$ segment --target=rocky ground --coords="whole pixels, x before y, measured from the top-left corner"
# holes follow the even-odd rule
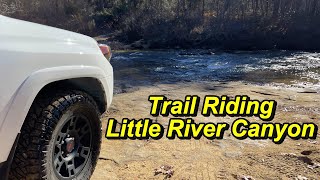
[[[286,139],[283,144],[277,145],[268,140],[237,140],[227,131],[223,140],[210,140],[203,138],[199,140],[169,140],[164,137],[160,140],[108,140],[103,138],[102,148],[98,164],[92,179],[163,179],[167,178],[178,179],[299,179],[320,179],[320,140],[296,140]],[[300,88],[287,88],[271,86],[258,86],[239,82],[219,83],[210,83],[168,84],[162,84],[151,86],[144,86],[125,93],[115,95],[112,106],[103,118],[104,133],[108,118],[112,117],[118,120],[125,118],[152,118],[149,114],[151,103],[147,100],[149,95],[164,95],[172,99],[183,99],[186,94],[199,95],[202,99],[206,95],[226,95],[230,96],[241,95],[248,95],[252,98],[261,99],[272,99],[277,100],[278,106],[274,122],[300,122],[313,122],[320,126],[320,94],[311,90]],[[223,118],[198,116],[194,119],[198,122],[233,122],[235,118],[229,117]],[[166,127],[170,118],[159,117],[155,119]],[[251,116],[248,121],[261,121]]]

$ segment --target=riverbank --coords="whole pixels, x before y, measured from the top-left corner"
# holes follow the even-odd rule
[[[266,37],[254,37],[248,36],[247,39],[241,40],[237,40],[231,39],[227,40],[212,40],[207,42],[199,43],[191,41],[181,42],[177,43],[173,40],[163,39],[148,39],[138,38],[137,40],[129,41],[118,37],[122,35],[115,35],[112,33],[108,35],[102,35],[94,37],[98,42],[103,44],[107,44],[111,46],[113,50],[160,50],[158,49],[167,50],[183,50],[200,51],[200,53],[204,54],[216,52],[225,52],[248,51],[259,51],[266,50],[277,51],[281,50],[296,51],[300,51],[319,52],[320,47],[314,44],[316,43],[312,37],[300,38],[300,42],[304,42],[312,41],[312,45],[300,43],[301,44],[295,44],[288,40],[280,43],[274,44],[275,39],[269,39]],[[292,34],[292,37],[287,39],[296,39]],[[225,36],[223,33],[221,36]]]
[[[170,172],[174,171],[172,179],[242,179],[250,177],[256,179],[291,179],[305,177],[311,179],[317,179],[320,175],[320,142],[316,140],[297,140],[286,139],[282,145],[276,145],[270,140],[237,140],[227,133],[223,140],[209,140],[205,138],[198,140],[169,140],[165,138],[158,140],[108,140],[104,138],[100,157],[93,179],[163,179],[166,175],[161,174],[155,175],[155,170],[162,166]],[[162,83],[149,86],[145,85],[136,87],[130,90],[123,91],[114,96],[113,104],[103,119],[103,127],[106,127],[107,119],[112,117],[121,120],[125,118],[150,118],[156,120],[165,127],[168,125],[168,118],[161,117],[155,118],[149,115],[151,104],[147,99],[150,94],[166,95],[169,99],[179,99],[189,94],[193,94],[203,97],[209,94],[220,96],[225,95],[232,97],[239,95],[246,95],[258,100],[269,99],[275,100],[279,103],[273,122],[283,123],[299,122],[297,123],[314,122],[319,126],[320,116],[319,104],[320,100],[320,93],[310,92],[304,88],[293,87],[289,88],[266,85],[255,85],[239,82],[210,82],[166,84]],[[231,117],[222,118],[197,116],[194,121],[201,122],[223,122],[232,123],[235,119]],[[251,121],[262,122],[257,118],[247,118]]]

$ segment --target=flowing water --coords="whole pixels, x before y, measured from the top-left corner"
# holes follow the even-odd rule
[[[284,51],[267,51],[237,52],[227,53],[227,52],[207,54],[195,53],[187,53],[179,51],[139,51],[137,52],[119,52],[115,53],[112,62],[114,69],[116,93],[124,89],[161,83],[177,83],[209,81],[242,81],[257,84],[265,84],[289,86],[305,87],[318,90],[320,89],[320,53]]]

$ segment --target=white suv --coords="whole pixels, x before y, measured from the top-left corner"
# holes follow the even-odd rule
[[[113,69],[109,62],[111,57],[111,49],[105,45],[98,45],[94,39],[83,35],[59,29],[5,17],[0,15],[0,147],[0,177],[12,179],[89,179],[95,167],[99,155],[101,139],[101,129],[100,116],[111,104],[113,93]]]

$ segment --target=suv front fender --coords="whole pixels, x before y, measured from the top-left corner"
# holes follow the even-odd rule
[[[3,122],[0,128],[0,142],[1,146],[0,157],[0,162],[7,161],[11,149],[14,143],[16,138],[19,133],[29,110],[33,102],[40,90],[48,84],[53,82],[75,78],[81,78],[85,77],[92,78],[99,80],[103,87],[105,92],[107,107],[111,104],[113,91],[113,80],[112,73],[107,74],[103,70],[98,67],[90,66],[63,66],[43,69],[35,72],[28,77],[20,86],[9,103],[8,104],[6,109],[8,109],[3,118]]]

